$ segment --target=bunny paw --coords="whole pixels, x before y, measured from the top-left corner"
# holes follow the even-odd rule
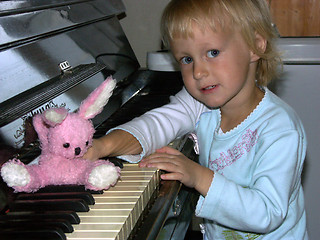
[[[3,167],[1,169],[1,175],[3,179],[7,184],[10,187],[21,187],[25,186],[29,183],[31,179],[30,175],[25,167],[14,162],[15,161],[11,161],[3,165]]]
[[[118,167],[112,166],[114,165],[108,165],[104,164],[95,167],[90,174],[88,180],[89,183],[97,189],[107,189],[112,185],[114,185],[117,181],[119,177],[119,172]]]

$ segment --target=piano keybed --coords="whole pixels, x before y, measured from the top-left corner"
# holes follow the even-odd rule
[[[159,171],[154,168],[141,168],[136,164],[124,164],[121,173],[121,178],[115,186],[106,191],[93,193],[85,192],[76,192],[70,187],[66,186],[64,190],[72,192],[46,192],[46,189],[39,193],[31,194],[20,193],[17,198],[11,205],[7,214],[0,216],[0,223],[1,239],[70,239],[85,240],[95,239],[112,240],[127,240],[132,233],[137,223],[141,218],[148,205],[155,196],[160,182]]]

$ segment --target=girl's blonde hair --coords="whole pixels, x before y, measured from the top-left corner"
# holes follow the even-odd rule
[[[265,0],[171,0],[163,12],[161,23],[161,28],[164,44],[169,47],[172,39],[181,37],[186,38],[193,36],[192,27],[194,23],[205,30],[208,26],[214,31],[236,28],[240,29],[241,34],[251,50],[260,57],[257,65],[256,78],[259,85],[266,86],[273,78],[277,76],[277,67],[281,62],[279,54],[276,50],[274,44],[274,40],[277,36],[275,29],[273,28],[268,6]],[[256,34],[262,36],[267,42],[266,50],[263,53],[256,45]]]

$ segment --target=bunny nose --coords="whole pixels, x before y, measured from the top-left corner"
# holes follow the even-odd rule
[[[76,148],[75,149],[75,155],[79,155],[81,151],[81,149],[82,148],[78,147]]]

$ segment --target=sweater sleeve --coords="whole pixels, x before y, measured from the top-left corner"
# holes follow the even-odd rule
[[[255,157],[252,177],[248,186],[242,186],[217,173],[216,172],[206,197],[200,197],[196,209],[197,216],[212,220],[227,227],[249,232],[266,233],[275,229],[281,225],[286,218],[291,218],[288,214],[289,205],[297,199],[297,195],[301,193],[300,182],[300,178],[303,162],[305,155],[306,140],[294,130],[290,130],[263,137],[260,141]]]
[[[158,108],[152,110],[139,117],[136,118],[129,122],[110,130],[109,132],[116,129],[120,129],[128,132],[134,136],[138,140],[141,145],[143,150],[140,155],[123,155],[118,157],[130,162],[139,162],[143,157],[152,153],[156,150],[168,144],[173,140],[186,134],[194,130],[194,127],[201,111],[206,108],[201,103],[197,101],[183,88],[180,92],[175,95],[170,97],[170,103]]]

